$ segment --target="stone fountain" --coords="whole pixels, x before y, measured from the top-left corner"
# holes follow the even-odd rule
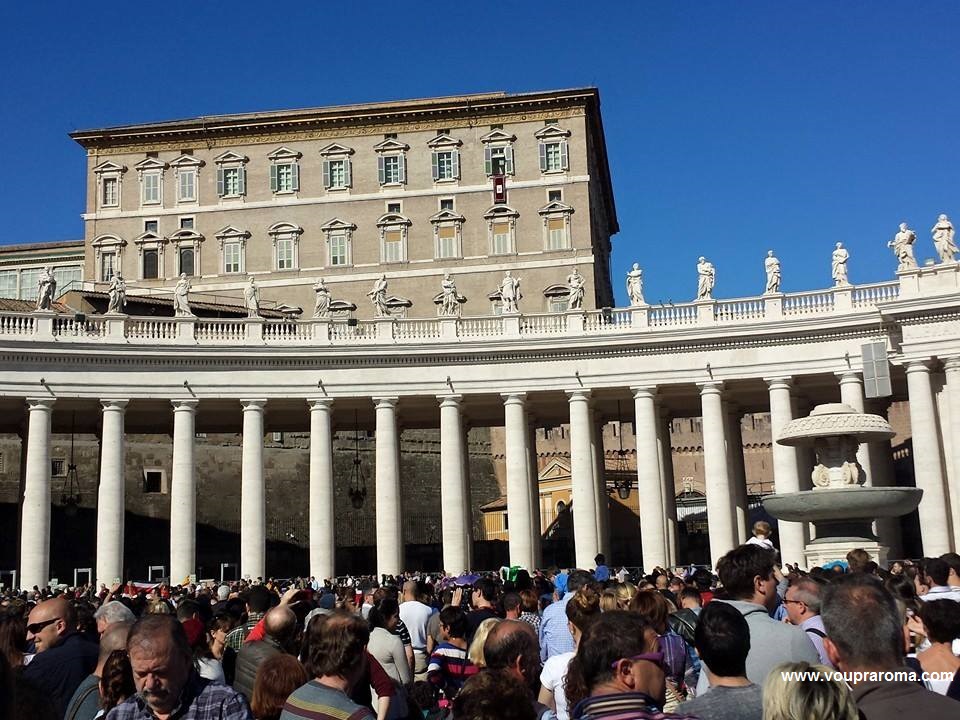
[[[773,516],[781,520],[814,524],[816,539],[805,546],[806,567],[815,567],[834,560],[845,560],[846,554],[854,548],[864,548],[880,566],[885,566],[888,548],[880,544],[872,529],[874,519],[898,517],[914,511],[924,492],[916,487],[865,487],[867,478],[855,455],[861,443],[887,440],[895,434],[886,420],[878,415],[860,413],[847,404],[834,403],[816,406],[808,417],[795,419],[786,425],[776,442],[790,446],[813,446],[817,460],[811,476],[814,489],[766,496],[763,507]]]

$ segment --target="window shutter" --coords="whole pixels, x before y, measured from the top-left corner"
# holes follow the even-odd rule
[[[344,185],[347,187],[352,187],[352,164],[350,158],[343,158],[344,168]]]
[[[323,185],[325,189],[329,189],[331,187],[330,168],[330,160],[324,160],[322,164],[323,181]]]
[[[238,191],[240,195],[245,195],[246,173],[245,167],[240,167],[238,175]]]
[[[291,167],[292,171],[292,191],[299,191],[299,165],[297,162],[293,162]]]
[[[459,179],[460,175],[459,150],[453,150],[451,154],[452,156],[452,174],[454,179]]]
[[[277,165],[273,164],[270,167],[270,188],[271,192],[277,192],[278,188],[278,169]]]
[[[398,179],[400,183],[405,183],[405,155],[401,154],[398,158]]]
[[[561,141],[560,146],[560,151],[561,155],[560,159],[561,165],[561,169],[565,171],[569,169],[568,162],[568,143],[565,141]]]
[[[492,160],[491,149],[488,145],[484,149],[484,163],[485,173],[488,177],[492,175]]]
[[[217,168],[217,188],[218,196],[223,197],[225,194],[224,169],[222,166]]]
[[[508,146],[504,148],[505,152],[505,173],[511,175],[514,173],[514,167],[513,150],[512,146]]]
[[[432,177],[435,182],[439,179],[439,161],[438,154],[435,150],[432,154]]]
[[[378,158],[378,174],[379,184],[383,186],[386,182],[385,173],[385,159],[383,155],[379,155]]]
[[[545,173],[548,168],[547,161],[547,145],[542,142],[539,145],[539,155],[540,171]]]

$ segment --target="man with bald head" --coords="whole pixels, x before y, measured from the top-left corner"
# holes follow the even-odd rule
[[[547,708],[536,700],[536,694],[540,685],[540,675],[541,669],[540,650],[536,632],[529,623],[517,620],[503,620],[495,625],[485,641],[483,651],[487,669],[492,670],[502,670],[518,679],[530,692],[529,699],[536,713],[539,718]]]
[[[297,616],[287,605],[280,605],[269,610],[263,618],[264,639],[245,643],[239,651],[236,662],[236,672],[233,687],[249,701],[252,695],[258,668],[269,657],[280,654],[293,652],[292,644],[297,628]]]
[[[60,716],[64,714],[67,704],[80,684],[94,669],[97,663],[98,651],[97,645],[88,641],[76,631],[76,615],[70,603],[62,595],[40,603],[30,612],[27,627],[27,641],[32,640],[37,654],[24,670],[24,677],[54,701]]]
[[[83,680],[75,692],[68,705],[64,720],[93,720],[99,711],[101,698],[99,683],[105,663],[113,651],[125,649],[129,632],[134,622],[112,622],[101,635],[99,649],[99,655],[97,665],[93,673]]]

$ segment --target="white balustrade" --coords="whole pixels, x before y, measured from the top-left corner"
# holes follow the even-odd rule
[[[407,340],[416,340],[439,339],[441,336],[441,328],[440,321],[435,319],[415,320],[402,319],[397,321],[393,327],[393,338],[400,341]]]
[[[697,324],[698,320],[697,306],[694,304],[682,304],[680,305],[671,305],[651,306],[649,313],[649,323],[650,327],[692,326]]]
[[[763,320],[765,316],[765,304],[763,298],[744,298],[717,302],[714,311],[714,317],[717,322],[740,322],[756,320]]]
[[[619,332],[632,330],[632,309],[605,309],[587,312],[584,321],[584,330],[591,333],[600,332]]]
[[[468,318],[459,320],[459,336],[465,338],[478,338],[502,336],[504,334],[502,317],[490,317],[484,318]]]
[[[550,335],[563,334],[566,330],[566,322],[567,318],[566,314],[558,313],[551,314],[523,315],[520,327],[521,335]]]
[[[245,324],[243,320],[225,319],[202,319],[197,321],[195,329],[195,335],[198,342],[242,342],[245,338]]]
[[[346,322],[331,322],[329,326],[329,337],[332,342],[344,342],[369,341],[375,340],[377,336],[377,328],[375,323],[366,322],[353,325]]]
[[[294,321],[282,320],[280,321],[265,321],[263,328],[263,339],[266,341],[303,341],[311,339],[310,325]]]
[[[852,302],[854,308],[872,307],[881,302],[885,302],[895,300],[899,297],[900,289],[900,283],[895,281],[893,282],[887,282],[856,286],[853,290]]]
[[[783,316],[813,315],[833,313],[834,308],[834,290],[797,293],[786,294],[783,299]]]
[[[29,315],[13,313],[4,313],[0,315],[0,335],[29,336],[33,336],[35,324],[33,317]]]
[[[171,319],[159,318],[131,318],[126,321],[126,337],[130,339],[171,340],[176,339],[177,331],[177,322]]]

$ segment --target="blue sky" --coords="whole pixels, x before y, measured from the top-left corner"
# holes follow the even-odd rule
[[[960,96],[955,82],[960,64],[960,4],[953,2],[660,2],[340,3],[167,2],[150,12],[129,4],[105,10],[87,3],[4,3],[0,13],[0,180],[1,244],[81,238],[84,197],[84,151],[66,136],[74,129],[214,114],[500,90],[518,92],[587,85],[599,87],[621,231],[614,239],[613,273],[620,303],[624,300],[622,276],[634,260],[644,268],[648,301],[686,301],[696,293],[696,256],[704,254],[717,266],[717,298],[755,295],[764,289],[763,257],[772,248],[783,263],[783,289],[788,292],[829,286],[832,245],[841,240],[851,252],[850,279],[854,284],[892,279],[896,262],[886,244],[903,220],[918,232],[917,259],[934,257],[929,231],[941,211],[960,219]]]

